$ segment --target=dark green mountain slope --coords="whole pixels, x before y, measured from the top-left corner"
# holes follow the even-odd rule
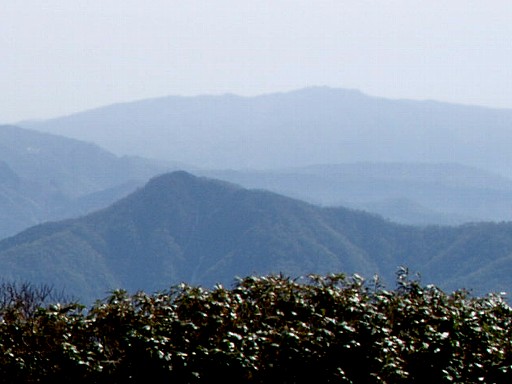
[[[281,272],[294,275],[331,272],[358,272],[366,276],[378,273],[391,282],[397,265],[404,264],[415,270],[424,272],[425,282],[435,282],[447,288],[453,288],[452,281],[463,285],[468,281],[475,282],[474,289],[493,289],[505,285],[512,288],[512,281],[491,276],[484,283],[474,279],[475,274],[493,263],[512,266],[512,224],[484,224],[455,227],[437,227],[419,228],[394,224],[368,214],[341,208],[322,208],[264,191],[248,190],[223,182],[193,176],[184,172],[177,172],[152,179],[145,187],[105,209],[82,218],[37,226],[0,243],[0,262],[3,278],[23,279],[54,284],[82,297],[97,298],[114,288],[158,290],[181,281],[209,285],[219,282],[230,284],[235,276],[257,273]]]
[[[0,243],[0,262],[3,276],[7,278],[21,278],[39,281],[48,281],[91,296],[104,294],[105,290],[117,287],[152,290],[161,288],[180,281],[208,284],[219,282],[230,283],[236,275],[281,271],[294,274],[345,270],[371,273],[379,268],[363,252],[352,245],[349,239],[331,227],[322,210],[313,206],[264,191],[248,191],[223,182],[197,178],[180,171],[154,179],[142,189],[104,210],[80,219],[38,226]]]

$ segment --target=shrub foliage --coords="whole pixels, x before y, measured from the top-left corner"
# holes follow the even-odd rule
[[[433,286],[422,286],[419,281],[409,278],[405,269],[398,272],[396,290],[385,290],[375,278],[370,285],[357,275],[350,277],[341,274],[322,276],[315,275],[302,280],[279,276],[249,277],[239,280],[231,290],[218,285],[211,290],[183,284],[152,295],[141,292],[131,296],[123,291],[115,291],[108,298],[98,301],[89,309],[77,303],[47,303],[48,290],[24,286],[2,285],[0,296],[0,379],[4,382],[38,382],[111,383],[148,382],[207,383],[309,383],[313,380],[325,383],[512,383],[512,311],[500,294],[474,298],[463,290],[448,294]]]

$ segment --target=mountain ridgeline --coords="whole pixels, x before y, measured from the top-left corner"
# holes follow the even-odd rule
[[[216,283],[231,284],[235,277],[253,274],[282,273],[297,276],[311,273],[356,272],[368,277],[377,272],[388,283],[394,281],[393,275],[398,265],[407,265],[412,271],[421,271],[424,283],[433,282],[447,289],[466,287],[481,293],[492,290],[507,291],[512,287],[512,279],[506,271],[512,260],[512,224],[483,223],[451,227],[417,227],[394,224],[374,215],[343,208],[323,208],[262,190],[249,190],[221,181],[199,177],[180,171],[153,178],[142,188],[107,208],[77,219],[39,225],[0,242],[0,261],[3,279],[25,280],[51,284],[81,298],[93,299],[105,296],[107,291],[117,288],[153,291],[181,282],[211,286]]]
[[[313,87],[295,91],[252,97],[242,97],[231,95],[184,97],[173,96],[113,105],[45,121],[21,123],[26,127],[95,143],[117,154],[127,154],[178,161],[202,168],[252,169],[265,169],[365,161],[371,162],[458,163],[494,171],[511,177],[512,153],[509,147],[512,140],[512,111],[427,101],[393,100],[369,96],[354,90]]]
[[[316,204],[327,206],[342,206],[355,208],[379,214],[396,222],[418,225],[433,224],[452,225],[478,221],[512,221],[512,180],[487,171],[458,164],[378,163],[363,163],[329,164],[262,171],[237,170],[195,171],[203,175],[229,181],[250,188],[260,188],[272,191]]]
[[[148,178],[171,168],[156,162],[133,157],[119,157],[92,144],[72,139],[11,126],[0,126],[0,238],[12,235],[30,226],[47,221],[80,215],[106,206],[131,192],[138,186],[142,185]]]
[[[119,155],[129,154],[164,159],[182,164],[179,168],[207,176],[227,180],[249,188],[262,188],[313,203],[331,206],[339,205],[376,212],[393,221],[416,225],[432,224],[455,225],[473,221],[493,221],[512,220],[512,181],[505,178],[512,176],[512,155],[508,143],[512,142],[512,110],[466,106],[429,101],[393,100],[369,96],[354,90],[313,87],[290,92],[248,97],[229,95],[185,97],[171,96],[112,105],[49,120],[20,123],[25,127],[95,143]]]

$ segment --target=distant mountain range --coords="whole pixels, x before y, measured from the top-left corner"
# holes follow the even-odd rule
[[[27,128],[0,125],[0,240],[0,277],[49,283],[87,300],[98,298],[115,288],[157,290],[182,281],[197,284],[231,283],[236,275],[281,272],[295,276],[308,273],[357,272],[369,277],[378,272],[390,284],[398,264],[422,273],[425,282],[433,282],[447,289],[469,287],[478,292],[511,290],[512,223],[477,223],[451,227],[429,226],[425,224],[457,224],[480,220],[512,221],[512,180],[499,174],[512,176],[512,154],[508,147],[512,140],[512,111],[428,102],[379,99],[354,91],[319,88],[310,88],[293,92],[249,98],[234,96],[169,97],[110,106],[56,119],[22,124]],[[181,168],[204,178],[182,172],[153,176]],[[392,223],[384,218],[403,223],[422,225],[416,226]],[[161,160],[152,160],[132,155],[142,155]],[[379,213],[382,217],[353,209]]]
[[[344,206],[375,212],[394,221],[412,224],[458,224],[471,221],[491,220],[498,221],[512,219],[512,183],[510,179],[469,167],[453,164],[358,163],[299,167],[263,171],[225,170],[201,170],[179,164],[133,157],[118,157],[90,143],[11,126],[0,126],[0,239],[13,235],[31,226],[45,222],[80,216],[107,206],[141,186],[151,177],[163,172],[184,167],[198,174],[233,182],[248,188],[266,189],[313,203],[328,206]]]
[[[1,274],[4,279],[18,279],[49,283],[81,298],[90,299],[103,297],[107,291],[116,288],[158,290],[183,281],[196,284],[211,285],[218,282],[230,285],[235,276],[279,272],[295,276],[308,273],[357,272],[369,277],[378,272],[389,284],[398,265],[408,265],[412,271],[421,271],[425,283],[433,282],[447,289],[464,287],[473,288],[479,293],[491,290],[511,291],[512,276],[509,272],[512,261],[512,223],[471,224],[458,227],[417,227],[394,224],[371,214],[343,208],[323,208],[269,192],[258,190],[249,190],[221,181],[197,177],[185,172],[176,172],[154,178],[143,187],[107,208],[80,218],[36,226],[0,242],[0,256]]]
[[[357,91],[322,87],[313,87],[286,93],[279,93],[253,97],[242,97],[231,95],[187,97],[166,97],[108,106],[51,120],[21,123],[26,127],[93,142],[119,155],[134,155],[178,161],[201,168],[220,169],[271,169],[319,164],[333,164],[358,162],[443,163],[459,163],[512,176],[512,128],[512,110],[496,109],[458,105],[428,101],[392,100],[368,96]]]
[[[96,209],[107,206],[146,182],[151,176],[172,169],[170,165],[134,157],[118,157],[92,144],[76,140],[11,126],[0,126],[0,238],[6,237],[33,225],[46,221],[81,215]]]
[[[382,163],[371,163],[365,162],[288,168],[279,170],[253,171],[235,170],[213,171],[195,170],[200,174],[233,182],[248,188],[261,188],[317,204],[328,206],[342,206],[360,209],[379,214],[396,222],[418,225],[432,224],[453,225],[473,221],[503,221],[512,220],[512,180],[475,168],[454,164]]]
[[[333,206],[341,205],[377,213],[396,222],[419,225],[430,224],[453,225],[475,221],[512,221],[512,180],[498,175],[512,176],[512,152],[508,149],[512,141],[512,110],[495,109],[427,101],[392,100],[368,96],[358,91],[323,87],[312,87],[296,91],[252,97],[242,97],[231,95],[184,97],[172,96],[113,105],[54,119],[21,123],[25,127],[93,142],[119,155],[138,155],[181,163],[179,169],[234,182],[246,187],[266,189],[317,204]],[[145,179],[156,174],[150,172]]]

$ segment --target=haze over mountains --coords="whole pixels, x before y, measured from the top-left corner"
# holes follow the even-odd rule
[[[473,168],[452,164],[358,163],[258,171],[239,170],[223,171],[193,169],[193,172],[233,182],[249,188],[266,189],[321,205],[352,207],[378,213],[394,221],[415,224],[458,224],[469,221],[490,220],[507,220],[511,219],[512,182],[508,179]],[[132,157],[118,157],[92,144],[11,126],[1,126],[0,131],[2,149],[0,156],[0,197],[1,213],[0,238],[12,235],[32,225],[46,221],[78,216],[106,206],[129,193],[155,175],[168,170],[193,167]]]
[[[394,221],[412,224],[458,224],[470,221],[490,221],[512,220],[512,181],[498,175],[512,176],[512,154],[508,145],[512,140],[512,110],[483,108],[427,101],[392,100],[368,96],[358,91],[323,87],[312,87],[291,92],[271,94],[255,97],[241,97],[232,95],[185,97],[166,97],[113,105],[51,120],[22,123],[28,127],[92,142],[120,155],[130,154],[182,162],[185,169],[209,176],[229,180],[247,187],[267,189],[322,205],[343,205],[378,213]]]
[[[257,171],[240,170],[208,171],[195,170],[196,173],[230,181],[251,188],[262,188],[321,205],[351,207],[377,213],[396,222],[411,224],[437,224],[450,225],[473,221],[495,221],[512,220],[512,180],[475,168],[454,164],[386,163],[349,163],[345,164],[318,165],[277,170]]]
[[[133,157],[118,157],[92,144],[71,139],[10,126],[0,126],[0,238],[12,235],[28,227],[45,221],[80,215],[108,205],[123,196],[131,192],[139,185],[155,174],[172,168],[159,163]]]
[[[166,97],[109,106],[50,120],[21,124],[30,128],[93,142],[117,154],[127,154],[178,161],[203,168],[264,169],[353,162],[391,162],[460,163],[512,176],[512,153],[509,149],[512,138],[512,110],[484,108],[427,101],[392,100],[368,96],[358,91],[323,87],[313,87],[286,93],[269,94],[257,97],[241,97],[232,95],[187,97]]]
[[[250,98],[234,96],[171,97],[110,106],[54,120],[27,123],[23,125],[50,133],[0,125],[0,240],[0,262],[3,278],[49,282],[91,300],[114,288],[155,290],[182,281],[209,285],[219,282],[229,284],[237,274],[282,272],[294,275],[331,272],[358,272],[368,276],[379,272],[389,283],[397,266],[402,264],[421,272],[425,279],[449,289],[467,287],[482,292],[490,290],[510,290],[512,280],[507,276],[512,254],[512,229],[509,223],[486,223],[449,227],[416,227],[392,223],[384,218],[407,224],[458,224],[473,221],[512,221],[512,180],[506,177],[512,158],[505,145],[511,141],[512,111],[437,103],[373,98],[355,91],[310,88],[294,92]],[[180,172],[156,177],[143,188],[119,201],[153,176],[175,169],[185,169],[199,175],[233,182],[241,186]],[[7,238],[35,224],[72,217],[76,218],[37,226]],[[308,202],[291,199],[261,189],[269,190]],[[87,142],[58,136],[53,133],[91,141]],[[159,161],[126,155],[146,155]],[[352,207],[383,215],[353,211]]]
[[[158,290],[183,281],[204,285],[219,283],[230,284],[234,277],[257,273],[281,272],[296,276],[309,273],[357,272],[369,277],[378,272],[389,284],[397,266],[402,264],[422,272],[424,282],[434,282],[445,288],[478,287],[478,292],[509,289],[512,279],[502,267],[512,263],[512,224],[476,224],[457,227],[416,227],[394,224],[372,215],[343,208],[322,208],[265,191],[247,190],[221,181],[196,177],[184,172],[176,172],[152,179],[146,186],[107,208],[81,218],[37,226],[0,242],[0,262],[4,278],[50,283],[80,297],[90,299],[104,296],[107,290],[115,288]]]

